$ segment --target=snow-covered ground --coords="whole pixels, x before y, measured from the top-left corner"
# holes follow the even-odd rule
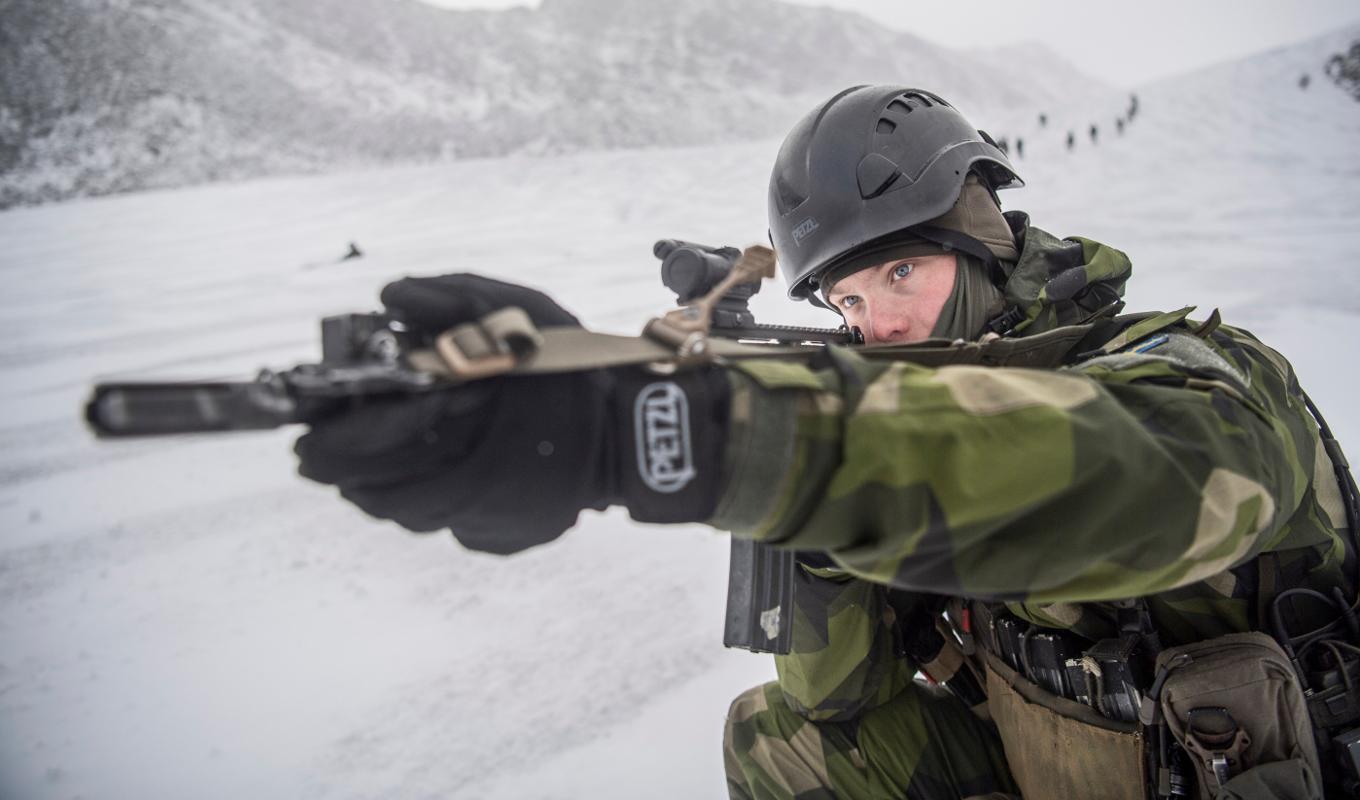
[[[371,519],[294,475],[289,430],[228,437],[95,443],[81,426],[79,406],[96,377],[221,377],[316,358],[319,315],[372,308],[380,285],[401,274],[472,270],[548,290],[595,328],[629,333],[672,300],[660,285],[650,244],[662,236],[740,245],[763,239],[764,187],[777,143],[472,162],[142,194],[0,213],[0,674],[0,798],[722,797],[720,729],[730,697],[773,674],[770,659],[721,649],[727,540],[707,529],[643,527],[616,513],[589,515],[560,541],[510,560],[465,552],[445,535],[415,536]],[[1360,105],[1317,79],[1306,93],[1294,87],[1299,73],[1321,62],[1321,44],[1140,89],[1140,114],[1121,138],[1103,124],[1101,143],[1067,153],[1056,125],[1041,131],[1028,111],[978,111],[975,121],[1023,133],[1027,187],[1002,196],[1054,233],[1087,235],[1125,249],[1136,263],[1129,308],[1214,307],[1284,351],[1353,454],[1360,452],[1354,346],[1360,313]],[[824,312],[791,306],[772,285],[754,303],[764,320],[825,324]],[[1118,114],[1121,108],[1054,110],[1075,120]],[[351,239],[367,257],[338,263]]]

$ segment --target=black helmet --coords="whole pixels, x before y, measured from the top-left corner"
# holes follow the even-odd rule
[[[816,298],[817,281],[826,271],[868,251],[895,244],[906,238],[924,238],[966,250],[975,250],[967,236],[920,226],[948,212],[958,199],[970,171],[977,173],[991,190],[1024,185],[1005,155],[945,100],[927,91],[897,86],[856,86],[838,94],[797,122],[782,144],[771,177],[769,189],[770,237],[792,299]],[[990,259],[984,249],[977,255]]]

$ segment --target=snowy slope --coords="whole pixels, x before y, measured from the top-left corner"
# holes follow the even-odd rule
[[[416,537],[374,521],[293,475],[289,431],[227,437],[95,444],[77,415],[90,380],[100,377],[218,377],[315,357],[317,316],[372,307],[378,286],[397,275],[467,269],[532,284],[552,293],[595,328],[636,332],[646,316],[668,304],[649,246],[663,235],[738,245],[763,238],[764,186],[775,143],[478,161],[138,194],[0,213],[0,624],[0,798],[722,797],[719,733],[729,697],[773,673],[768,658],[724,651],[720,644],[727,541],[701,528],[647,528],[616,514],[589,515],[562,541],[509,560],[463,552],[444,535]],[[1355,214],[1360,208],[1360,105],[1322,83],[1299,93],[1296,75],[1360,33],[1355,28],[1331,38],[1140,89],[1141,114],[1125,135],[1066,153],[1055,131],[1025,131],[1027,187],[1002,196],[1052,232],[1089,235],[1127,250],[1136,264],[1130,308],[1221,307],[1227,321],[1251,329],[1284,351],[1353,454],[1360,451],[1351,347],[1360,313]],[[773,285],[757,298],[757,314],[770,321],[828,323],[818,311],[785,303]],[[1082,120],[1105,109],[1078,104],[1052,113]],[[335,263],[352,239],[370,254],[363,260]]]

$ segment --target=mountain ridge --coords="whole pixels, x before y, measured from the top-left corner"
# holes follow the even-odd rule
[[[778,136],[803,113],[840,87],[863,82],[907,82],[930,88],[969,110],[1049,104],[1070,96],[1097,96],[1110,88],[1077,72],[1048,69],[1040,82],[849,12],[762,0],[680,0],[657,6],[610,0],[546,0],[538,9],[448,10],[406,0],[10,0],[0,38],[0,207],[253,176],[343,167],[624,147],[688,145]]]

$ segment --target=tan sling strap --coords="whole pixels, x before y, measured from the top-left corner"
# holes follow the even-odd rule
[[[497,375],[569,372],[632,365],[647,365],[664,372],[695,365],[750,358],[793,357],[810,358],[822,349],[819,341],[788,345],[755,344],[714,335],[710,328],[712,307],[731,286],[771,276],[774,264],[772,250],[759,246],[746,249],[729,277],[702,299],[649,321],[641,336],[624,336],[594,332],[576,327],[536,328],[526,314],[518,308],[506,308],[439,334],[434,349],[414,351],[407,356],[412,368],[458,382],[476,380]],[[912,344],[857,347],[857,352],[869,358],[909,361],[924,366],[971,364],[995,366],[1052,367],[1061,364],[1065,355],[1094,327],[1090,324],[1064,327],[1020,339],[989,338],[977,342],[934,339]]]
[[[691,340],[691,349],[685,352],[646,336],[620,336],[571,327],[529,329],[538,345],[518,356],[510,344],[492,339],[480,323],[470,323],[441,335],[436,350],[414,351],[407,357],[412,368],[461,382],[503,374],[533,374],[576,371],[632,365],[652,365],[662,372],[699,364],[742,359],[800,356],[807,359],[820,350],[819,346],[753,344],[717,337]],[[929,367],[962,364],[1028,367],[1053,367],[1062,363],[1062,357],[1087,334],[1091,325],[1065,327],[1022,339],[998,339],[987,342],[929,340],[912,345],[858,346],[855,352],[872,359],[901,360]],[[694,342],[702,341],[702,349],[693,349]]]

